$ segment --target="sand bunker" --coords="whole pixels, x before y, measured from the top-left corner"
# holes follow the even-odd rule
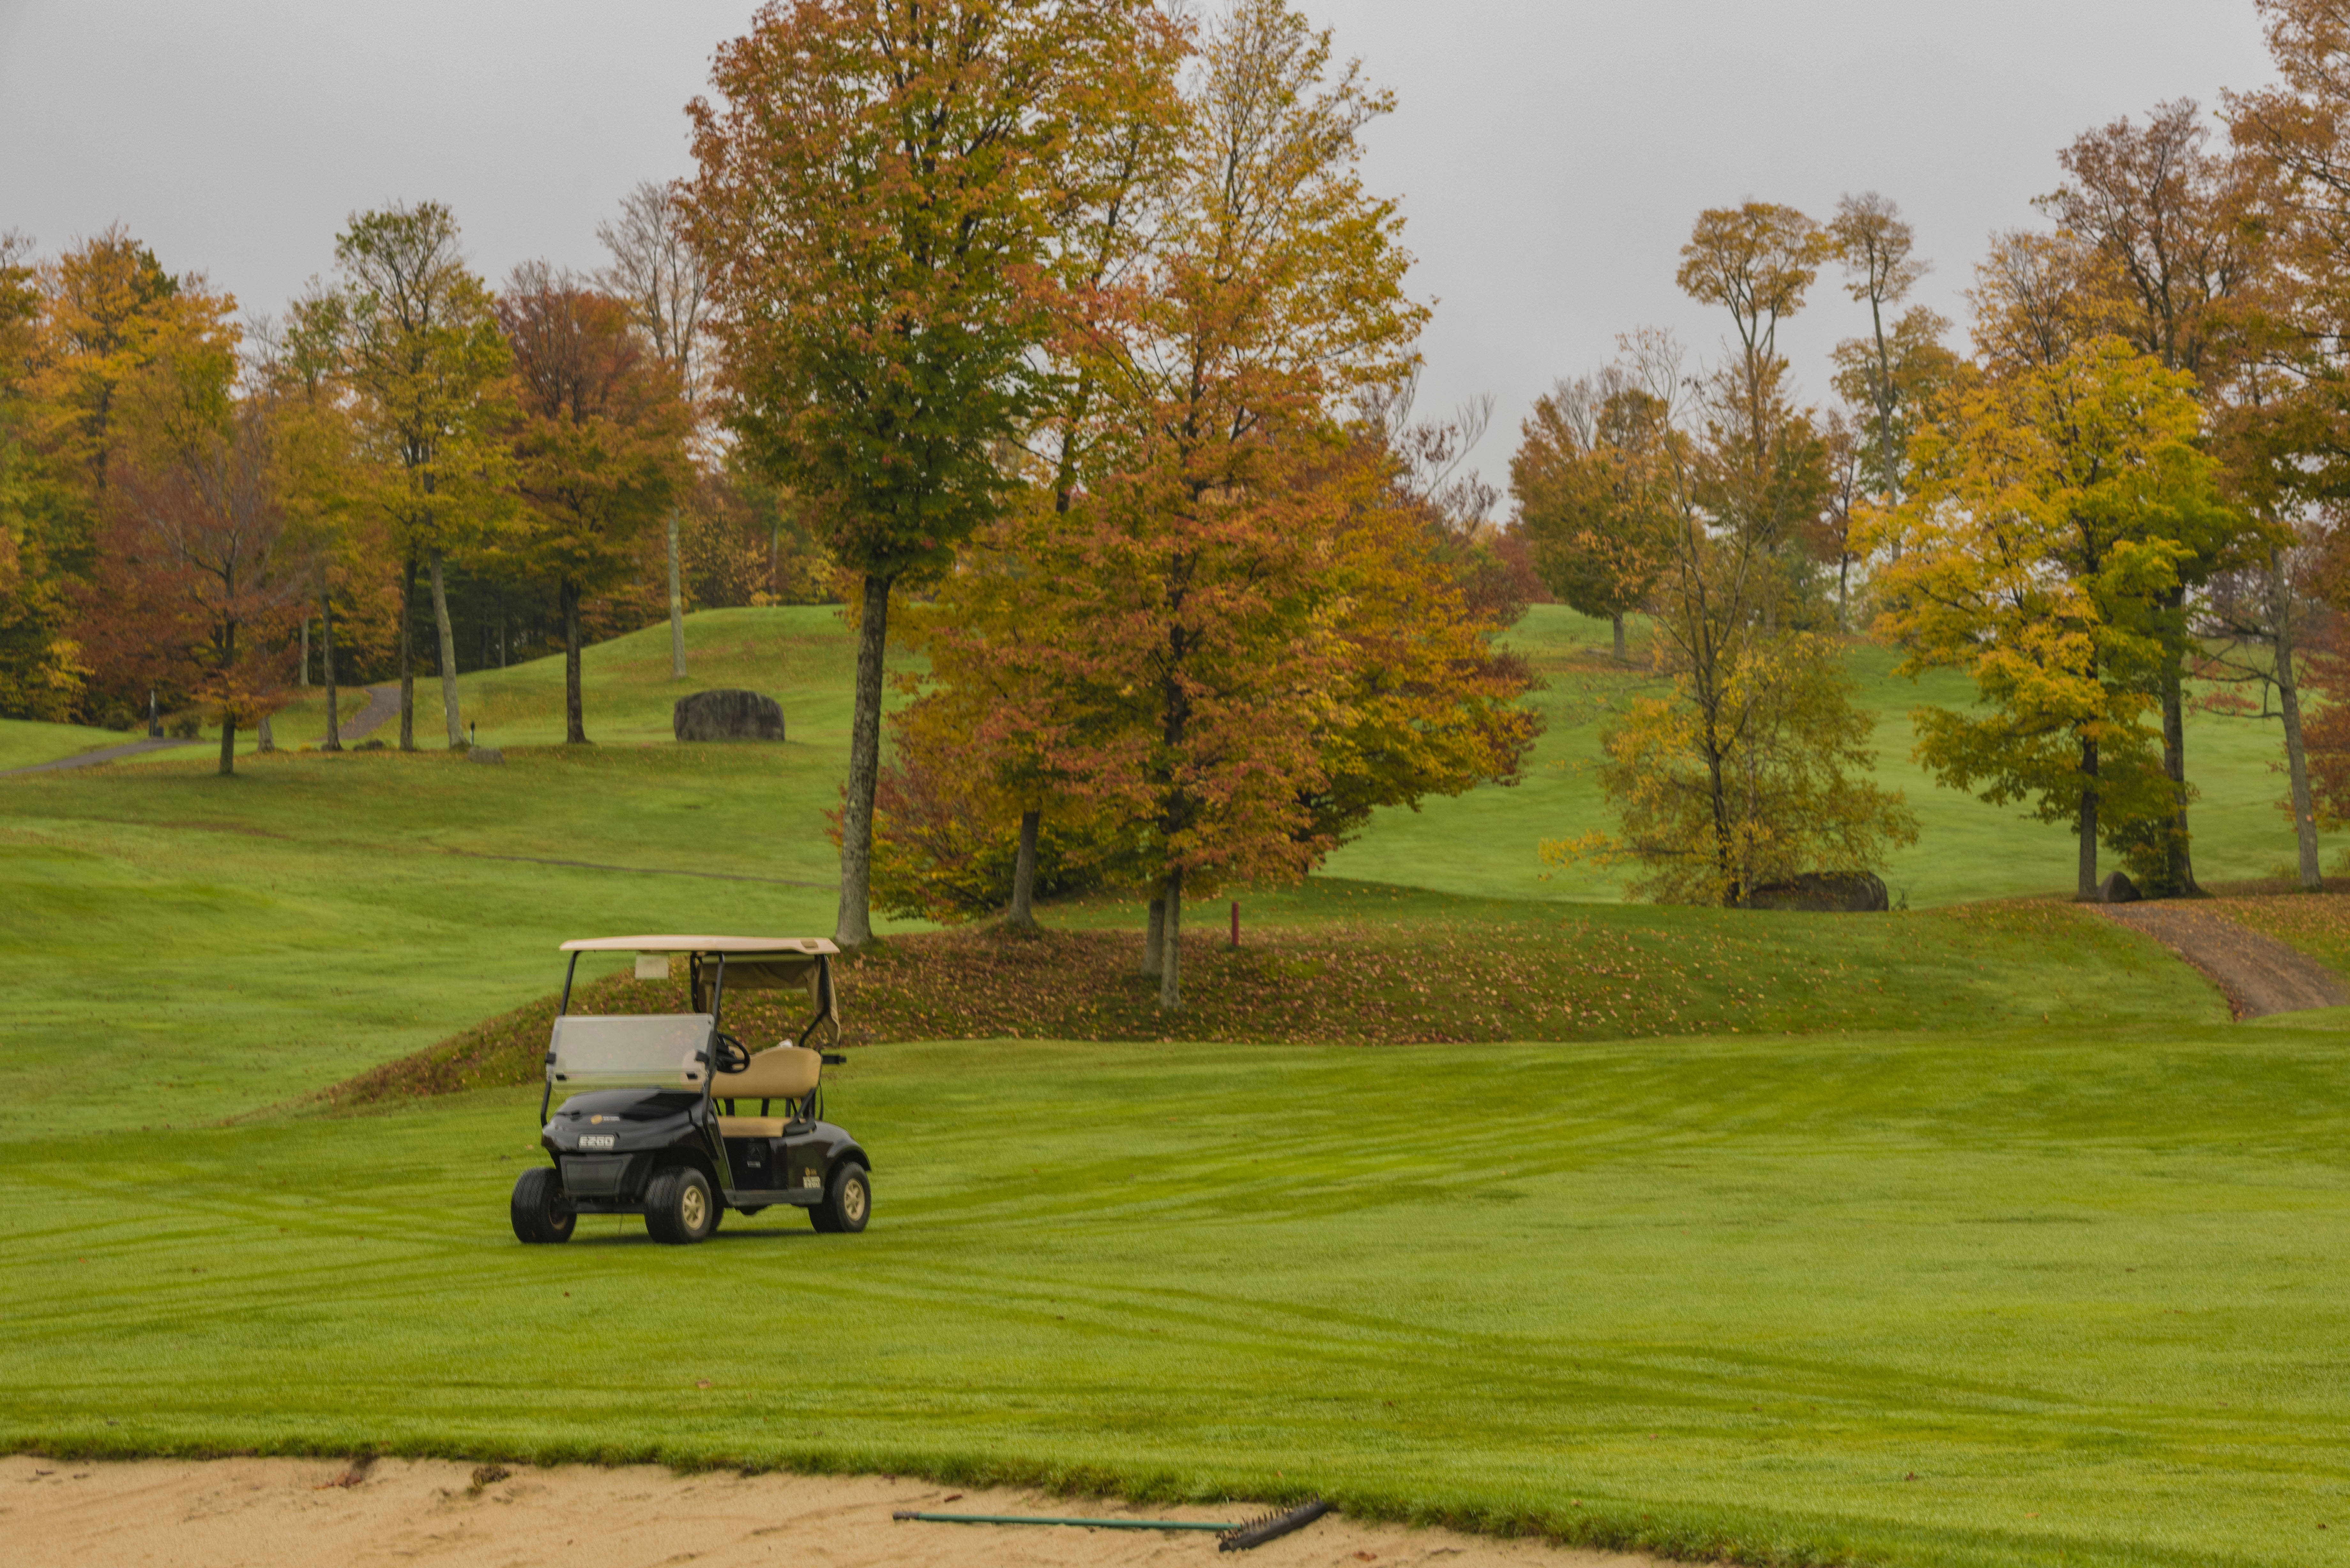
[[[0,1532],[11,1564],[195,1568],[317,1568],[320,1563],[511,1565],[573,1562],[619,1565],[806,1563],[838,1568],[889,1564],[913,1568],[1246,1563],[1252,1568],[1399,1568],[1441,1563],[1448,1568],[1647,1568],[1651,1560],[1328,1518],[1250,1552],[1220,1557],[1211,1533],[893,1522],[893,1510],[1233,1520],[1259,1511],[1246,1507],[1180,1505],[1140,1509],[1004,1490],[963,1491],[910,1480],[720,1474],[678,1476],[660,1468],[515,1467],[510,1474],[445,1461],[382,1460],[354,1473],[341,1463],[259,1459],[76,1463],[12,1455],[0,1459]]]

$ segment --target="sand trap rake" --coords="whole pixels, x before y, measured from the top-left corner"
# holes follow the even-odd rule
[[[1139,1520],[1107,1517],[1014,1516],[905,1511],[892,1512],[894,1521],[991,1525],[1058,1526],[1095,1528],[1216,1532],[1220,1537],[1220,1552],[1248,1550],[1303,1527],[1330,1511],[1328,1502],[1318,1499],[1239,1523],[1161,1520]]]

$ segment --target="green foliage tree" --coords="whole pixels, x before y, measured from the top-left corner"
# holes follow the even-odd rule
[[[1055,325],[1047,237],[1073,155],[1089,124],[1120,122],[1104,103],[1163,56],[1158,16],[1143,0],[953,0],[935,7],[873,9],[833,0],[778,0],[718,54],[712,82],[718,99],[691,105],[699,172],[686,197],[688,236],[712,266],[730,424],[757,462],[822,518],[837,562],[861,579],[858,671],[843,834],[838,941],[850,948],[868,941],[872,807],[879,775],[884,651],[891,596],[903,577],[943,571],[960,543],[997,513],[1010,481],[1002,449],[1024,434],[1040,402],[1039,349]]]

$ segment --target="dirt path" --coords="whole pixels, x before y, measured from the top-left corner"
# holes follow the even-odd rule
[[[369,704],[340,727],[338,738],[345,746],[368,736],[371,732],[397,717],[400,710],[400,686],[395,680],[365,688],[369,697]]]
[[[1328,1517],[1243,1555],[1221,1557],[1211,1533],[894,1522],[894,1510],[1226,1520],[1249,1518],[1246,1507],[1176,1505],[1144,1510],[1002,1490],[969,1491],[879,1477],[827,1478],[722,1473],[680,1476],[658,1468],[516,1467],[512,1474],[449,1462],[386,1460],[354,1473],[339,1463],[263,1459],[73,1463],[18,1455],[0,1459],[0,1532],[9,1563],[28,1567],[315,1568],[316,1563],[492,1565],[576,1562],[631,1568],[691,1561],[702,1568],[795,1562],[829,1568],[1114,1568],[1244,1563],[1254,1568],[1353,1568],[1370,1562],[1399,1568],[1651,1568],[1651,1560]]]
[[[2151,935],[2207,977],[2222,992],[2237,1019],[2291,1012],[2350,1005],[2350,989],[2335,972],[2284,943],[2193,905],[2165,902],[2106,906],[2101,911],[2109,918]]]
[[[46,762],[0,772],[0,777],[81,768],[154,751],[206,743],[198,740],[170,738],[142,738],[136,741],[102,748]]]

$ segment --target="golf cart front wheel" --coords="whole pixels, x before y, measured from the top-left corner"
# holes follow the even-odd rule
[[[858,1233],[865,1230],[872,1210],[869,1176],[864,1168],[852,1162],[836,1168],[822,1201],[810,1210],[814,1229],[826,1233]]]
[[[577,1218],[564,1192],[556,1170],[539,1166],[525,1171],[515,1184],[511,1201],[511,1220],[515,1236],[524,1243],[558,1243],[567,1241],[573,1233]]]
[[[696,1243],[706,1239],[717,1230],[720,1205],[706,1177],[691,1167],[673,1167],[655,1174],[646,1190],[645,1217],[648,1231],[656,1241],[675,1245]]]

